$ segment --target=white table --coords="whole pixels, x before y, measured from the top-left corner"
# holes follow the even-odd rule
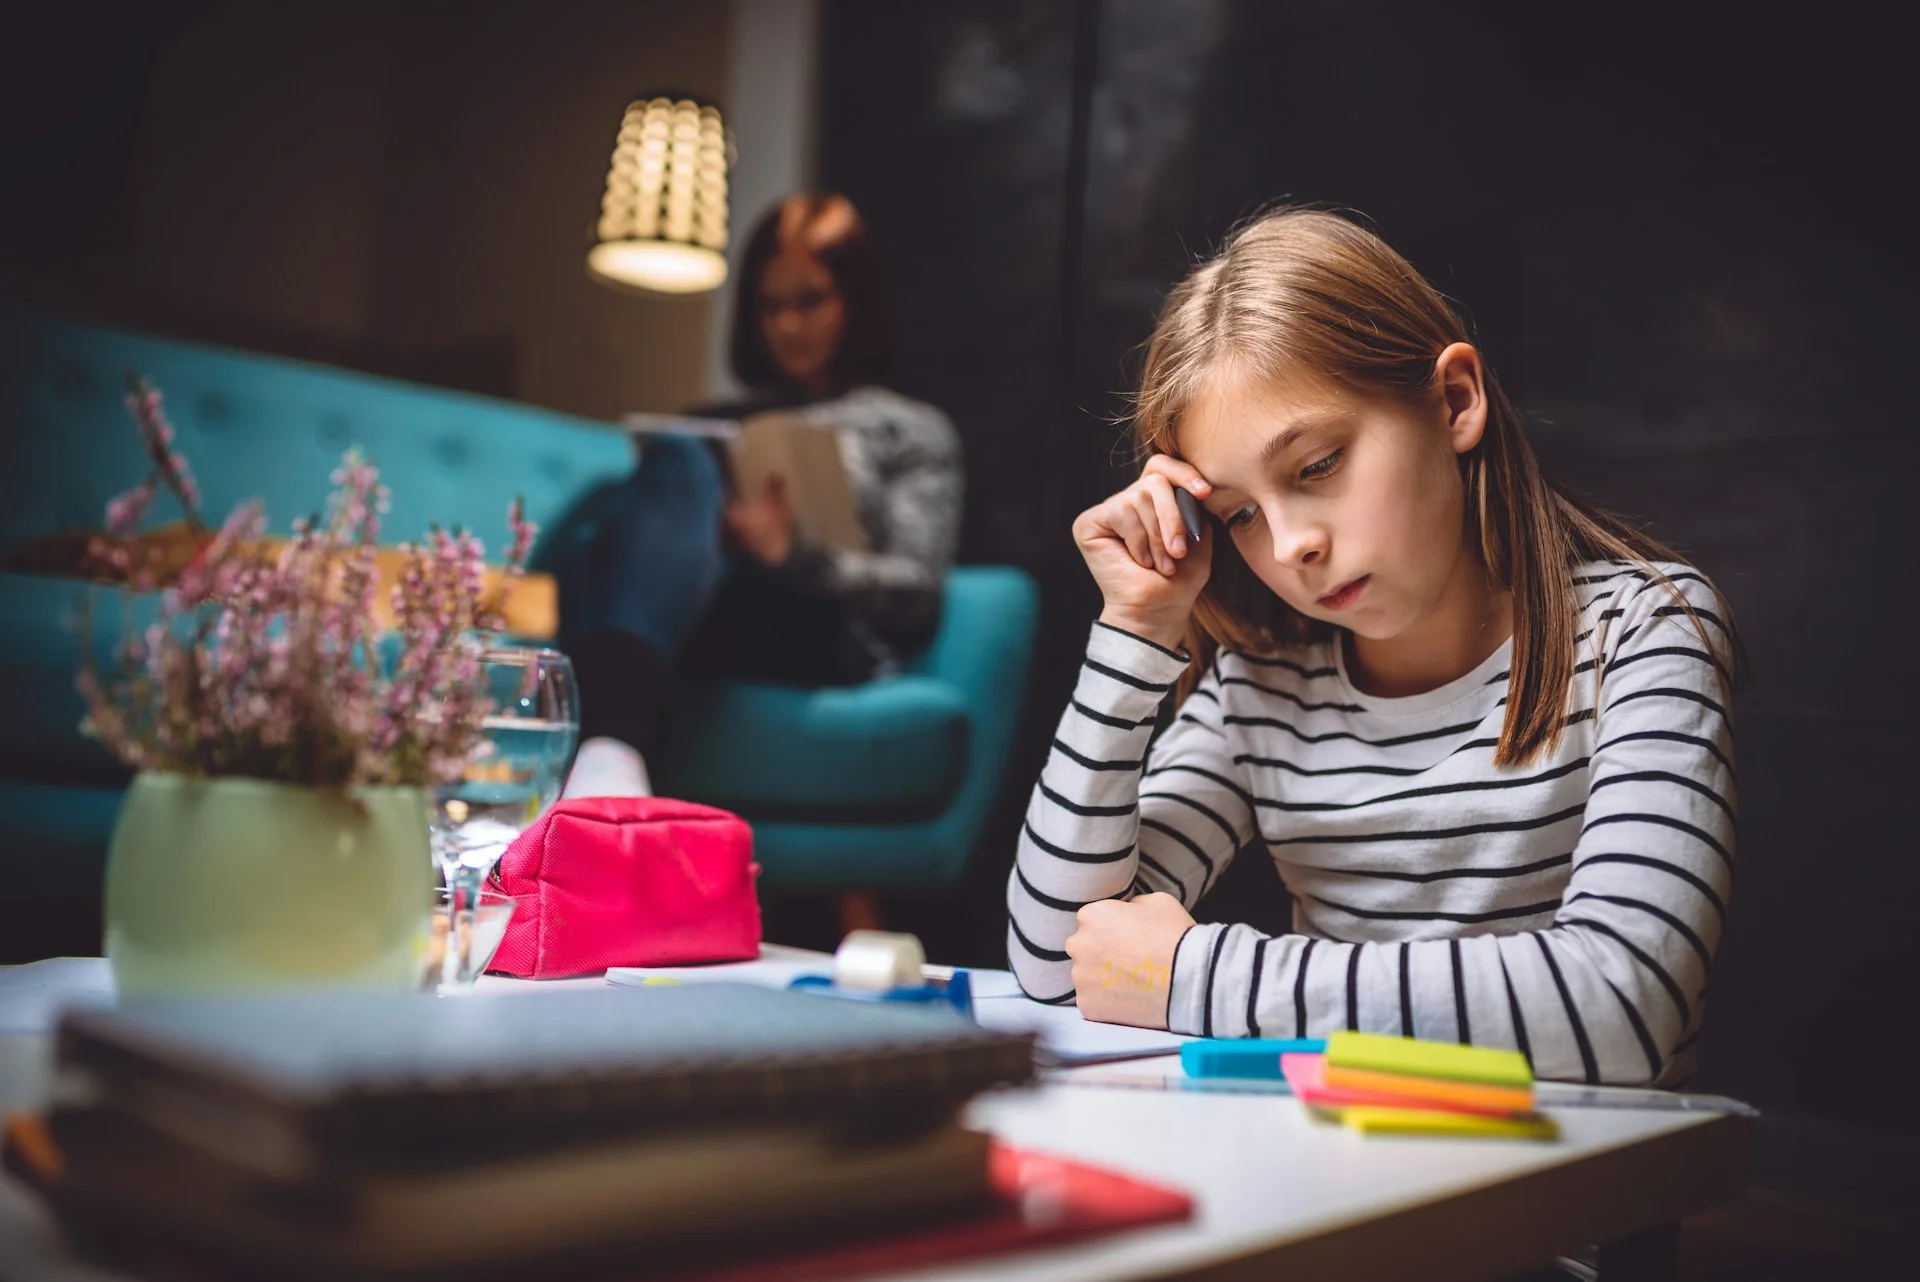
[[[1054,1075],[1038,1089],[983,1096],[970,1107],[970,1121],[1015,1145],[1100,1163],[1192,1192],[1198,1208],[1192,1221],[1078,1244],[914,1273],[915,1282],[1069,1282],[1176,1277],[1284,1278],[1329,1282],[1414,1278],[1427,1282],[1496,1277],[1589,1242],[1624,1242],[1602,1260],[1605,1282],[1660,1276],[1671,1267],[1672,1223],[1738,1195],[1747,1184],[1747,1120],[1727,1114],[1576,1108],[1554,1110],[1564,1136],[1557,1143],[1362,1136],[1312,1121],[1298,1102],[1285,1096],[1210,1094],[1083,1084],[1112,1070],[1087,1069]],[[0,1275],[63,1282],[127,1282],[68,1257],[38,1204],[15,1183],[0,1177]],[[44,1103],[51,1039],[43,1034],[0,1032],[0,1109],[32,1108]],[[597,979],[536,983],[483,979],[487,992],[527,994],[604,986]],[[1177,1056],[1128,1064],[1128,1077],[1179,1073]]]

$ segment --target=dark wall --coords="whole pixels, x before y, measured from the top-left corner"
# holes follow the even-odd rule
[[[729,8],[674,0],[575,0],[565,5],[414,0],[411,4],[261,5],[232,0],[97,0],[87,5],[12,6],[0,44],[13,58],[0,76],[0,295],[84,319],[492,394],[604,420],[634,408],[667,410],[706,398],[706,341],[715,298],[643,297],[611,291],[589,280],[583,265],[621,111],[635,92],[664,84],[713,99],[724,87]]]
[[[935,925],[985,954],[999,949],[998,898],[1020,809],[1098,602],[1067,537],[1073,514],[1129,476],[1113,422],[1159,298],[1188,262],[1265,201],[1280,197],[1355,207],[1470,311],[1485,350],[1527,413],[1549,471],[1581,493],[1642,520],[1718,579],[1745,630],[1755,674],[1737,709],[1743,809],[1732,925],[1715,975],[1702,1084],[1830,1122],[1868,1124],[1874,1104],[1831,1048],[1845,1032],[1902,1023],[1910,1010],[1920,879],[1908,811],[1920,702],[1909,676],[1919,450],[1907,384],[1917,337],[1910,208],[1899,198],[1908,147],[1896,42],[1857,19],[1787,27],[1613,11],[1583,28],[1456,6],[1156,0],[903,6],[879,0],[830,0],[825,31],[823,175],[867,209],[894,274],[908,385],[955,413],[971,463],[966,555],[1026,565],[1042,579],[1047,607],[1033,711],[1001,822],[970,892]],[[1245,875],[1239,894],[1270,893]]]

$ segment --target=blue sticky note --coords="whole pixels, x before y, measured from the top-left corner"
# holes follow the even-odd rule
[[[1325,1039],[1295,1038],[1291,1039],[1210,1039],[1190,1041],[1182,1045],[1181,1058],[1184,1071],[1191,1077],[1281,1079],[1280,1056],[1287,1053],[1325,1053]]]

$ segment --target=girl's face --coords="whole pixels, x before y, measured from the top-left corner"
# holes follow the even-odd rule
[[[828,268],[817,256],[800,248],[783,248],[767,264],[758,283],[757,303],[763,336],[777,365],[790,380],[805,388],[823,390],[845,326],[845,303]]]
[[[1427,408],[1360,396],[1329,386],[1276,386],[1244,378],[1216,377],[1182,418],[1179,451],[1214,487],[1205,505],[1226,526],[1242,558],[1265,585],[1298,613],[1349,629],[1358,637],[1380,642],[1403,635],[1433,615],[1449,591],[1477,569],[1477,554],[1465,545],[1464,488],[1456,458],[1479,442],[1486,414],[1477,352],[1456,343],[1437,362],[1443,393]]]

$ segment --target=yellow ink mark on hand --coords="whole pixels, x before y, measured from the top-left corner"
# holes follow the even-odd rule
[[[1169,969],[1148,960],[1143,960],[1132,969],[1129,976],[1134,986],[1141,991],[1150,992],[1159,991],[1167,986],[1169,979]]]

